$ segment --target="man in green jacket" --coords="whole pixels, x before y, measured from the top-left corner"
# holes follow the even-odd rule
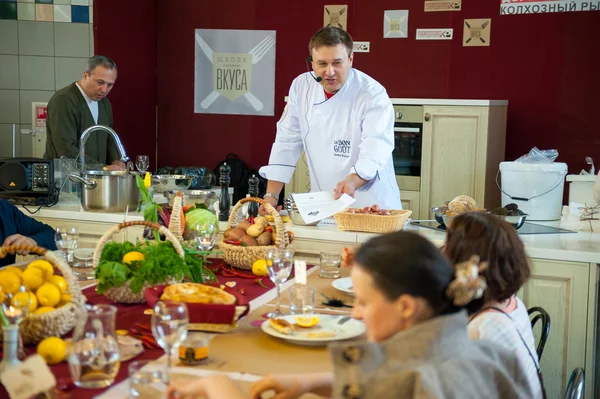
[[[78,158],[80,146],[80,136],[85,129],[94,125],[104,125],[112,128],[113,122],[112,106],[106,97],[113,87],[117,78],[117,71],[116,64],[108,57],[97,55],[89,59],[81,80],[59,90],[53,95],[48,104],[46,125],[47,135],[45,158],[54,159],[63,156],[70,158]],[[125,164],[119,161],[120,157],[114,140],[104,131],[94,131],[86,143],[86,164],[95,164],[108,165],[107,169],[116,170],[125,168]]]

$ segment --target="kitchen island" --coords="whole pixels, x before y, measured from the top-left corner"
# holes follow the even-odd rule
[[[550,314],[551,320],[550,334],[544,350],[541,365],[549,398],[561,398],[571,372],[575,367],[584,367],[586,374],[586,398],[596,398],[594,386],[596,379],[596,351],[598,319],[598,287],[600,256],[600,232],[579,231],[571,234],[553,234],[521,235],[531,263],[532,276],[519,295],[528,307],[541,306]],[[115,225],[124,221],[143,220],[140,213],[114,214],[83,212],[78,204],[59,204],[51,208],[44,208],[32,216],[54,227],[78,227],[80,234],[80,247],[94,247],[102,234]],[[359,245],[375,235],[371,233],[349,232],[340,232],[334,224],[322,223],[315,227],[299,226],[288,223],[285,228],[294,233],[296,256],[314,264],[318,262],[320,252],[325,251],[341,252],[343,248]],[[408,225],[407,230],[423,235],[439,247],[444,243],[444,232]],[[141,236],[142,228],[136,226],[125,230],[115,239],[132,241]],[[566,220],[550,224],[558,227],[573,229],[575,224]],[[225,231],[226,223],[220,222],[220,230]],[[535,334],[540,334],[537,327]]]

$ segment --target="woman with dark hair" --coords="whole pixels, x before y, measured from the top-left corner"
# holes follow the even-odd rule
[[[505,350],[491,343],[471,341],[467,335],[467,314],[446,293],[451,284],[472,295],[480,293],[476,281],[463,282],[454,279],[454,270],[442,253],[428,240],[414,233],[398,232],[372,238],[356,252],[352,270],[353,289],[356,297],[352,316],[365,322],[367,341],[332,344],[330,349],[334,372],[330,373],[269,376],[251,386],[251,398],[258,399],[266,391],[275,391],[274,399],[292,399],[309,392],[336,398],[511,398],[531,398],[532,394],[517,359]],[[226,378],[208,378],[169,388],[169,398],[186,398],[197,397],[234,399],[245,397]]]
[[[454,265],[468,260],[474,255],[487,264],[487,268],[481,273],[487,287],[481,298],[471,301],[466,307],[470,316],[468,334],[472,339],[490,341],[500,344],[514,353],[519,359],[524,369],[535,398],[543,397],[542,381],[539,372],[539,362],[536,351],[529,315],[523,302],[517,297],[517,293],[530,276],[530,269],[523,244],[514,227],[491,214],[480,212],[462,214],[456,217],[448,230],[445,245],[445,254]]]

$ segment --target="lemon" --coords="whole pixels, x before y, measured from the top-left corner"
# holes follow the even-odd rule
[[[56,337],[48,337],[43,340],[38,344],[37,349],[37,353],[42,357],[43,357],[47,364],[56,364],[62,362],[66,358],[67,348],[65,341],[60,338]]]
[[[18,275],[18,276],[22,278],[23,272],[24,271],[20,268],[13,266],[9,266],[4,269],[6,271],[10,271]]]
[[[253,263],[252,268],[252,273],[257,276],[262,277],[266,276],[268,274],[267,269],[267,263],[265,259],[258,259]]]
[[[58,287],[60,291],[61,294],[64,294],[66,290],[67,286],[66,280],[61,276],[57,275],[53,275],[48,281],[50,283]]]
[[[44,279],[46,281],[50,279],[54,273],[54,268],[51,263],[45,260],[40,259],[36,260],[28,264],[27,268],[38,268],[42,270]]]
[[[319,320],[320,320],[319,316],[295,316],[295,320],[297,325],[305,328],[312,327],[318,324]]]
[[[11,301],[11,305],[17,308],[24,308],[25,303],[29,303],[29,311],[31,312],[35,311],[38,305],[38,302],[36,297],[33,293],[29,292],[17,292],[13,297]]]
[[[40,307],[33,312],[35,314],[42,314],[50,312],[56,309],[53,307],[45,306],[41,306],[43,307]]]
[[[133,251],[124,255],[122,261],[123,264],[129,264],[134,261],[141,261],[145,260],[145,257],[143,253],[137,251]]]
[[[0,303],[3,303],[5,298],[6,298],[6,297],[2,289],[0,287]]]
[[[61,297],[60,301],[57,306],[58,307],[64,306],[66,304],[71,301],[71,297],[72,298],[70,294],[62,294]]]
[[[36,294],[38,301],[41,306],[49,306],[53,307],[60,302],[61,298],[60,290],[56,286],[49,283],[45,283],[37,289]]]
[[[33,291],[39,288],[44,282],[44,271],[40,268],[36,267],[28,268],[23,272],[23,283],[28,289]]]
[[[10,270],[4,270],[0,272],[0,286],[6,294],[11,293],[15,293],[19,288],[21,284],[21,278],[14,272]]]

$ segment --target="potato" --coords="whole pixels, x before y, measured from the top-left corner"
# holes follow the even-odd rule
[[[271,245],[272,241],[271,233],[269,232],[264,232],[260,234],[257,239],[257,242],[259,246],[266,246]]]
[[[256,223],[252,225],[246,230],[246,234],[253,237],[258,237],[264,230],[264,226],[260,223]]]
[[[240,229],[244,231],[248,231],[247,230],[251,225],[252,224],[248,221],[244,220],[244,221],[239,222],[236,228]]]
[[[259,216],[254,219],[254,223],[257,224],[259,223],[265,226],[269,224],[268,220],[263,216]]]
[[[253,237],[246,234],[241,237],[240,237],[239,241],[247,246],[256,246],[258,245],[256,239]]]
[[[226,230],[224,233],[224,238],[227,239],[236,240],[240,240],[240,238],[246,234],[246,232],[240,229],[236,228],[231,228],[233,229]]]

